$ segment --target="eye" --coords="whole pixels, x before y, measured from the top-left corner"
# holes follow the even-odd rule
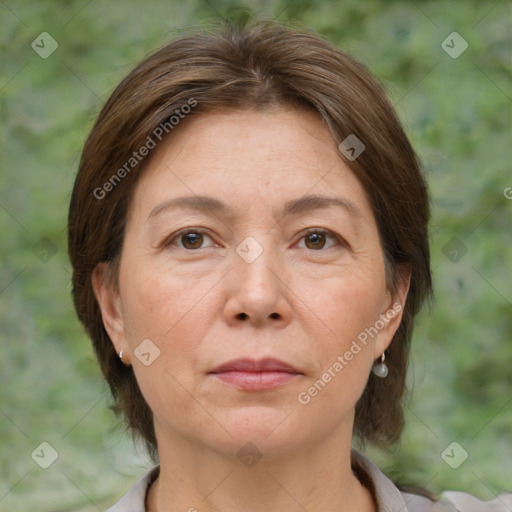
[[[316,251],[332,247],[333,245],[326,247],[329,239],[340,245],[346,245],[344,241],[339,236],[329,230],[314,228],[307,231],[306,234],[301,237],[301,240],[305,240],[305,244],[306,248]]]
[[[213,246],[214,244],[210,236],[204,231],[199,229],[190,228],[181,231],[171,236],[164,244],[167,247],[177,245],[178,248],[190,251],[197,250],[208,246],[203,246],[206,238],[212,242],[209,246]],[[305,241],[305,248],[315,251],[326,249],[336,245],[347,245],[345,241],[338,235],[328,230],[316,228],[307,231],[300,239]]]
[[[164,245],[167,246],[173,246],[175,241],[181,242],[181,245],[178,245],[178,248],[188,250],[196,250],[202,248],[203,243],[206,239],[204,238],[212,240],[210,236],[203,231],[198,229],[189,228],[191,229],[184,230],[177,233],[167,240]]]

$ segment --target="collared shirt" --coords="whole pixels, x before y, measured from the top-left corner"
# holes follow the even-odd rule
[[[374,496],[378,512],[510,512],[512,508],[512,493],[502,493],[493,500],[484,502],[467,493],[457,491],[448,491],[441,494],[439,501],[433,501],[426,497],[400,491],[384,473],[364,455],[352,449],[351,460],[352,468],[362,484],[366,486]],[[109,508],[106,512],[146,512],[145,501],[147,491],[159,472],[159,466],[155,466],[134,485],[113,507]]]

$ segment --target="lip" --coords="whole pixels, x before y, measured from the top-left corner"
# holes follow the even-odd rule
[[[231,360],[217,367],[209,373],[220,373],[236,371],[243,372],[259,373],[262,372],[283,372],[295,374],[301,373],[296,368],[285,362],[275,358],[268,358],[257,360],[246,358],[241,358],[239,359]]]
[[[224,382],[238,387],[245,390],[268,390],[285,384],[303,374],[299,370],[287,363],[278,359],[272,358],[266,358],[261,360],[245,359],[238,359],[229,361],[215,368],[210,373]]]

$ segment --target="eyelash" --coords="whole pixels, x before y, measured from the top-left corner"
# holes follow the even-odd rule
[[[343,238],[330,230],[319,228],[311,228],[302,234],[299,240],[302,240],[312,233],[323,234],[335,240],[343,247],[348,247],[349,245]],[[201,229],[188,228],[172,235],[162,243],[162,247],[169,247],[175,240],[179,240],[184,235],[193,233],[196,234],[202,234],[207,236],[211,239],[212,238],[206,231]],[[189,249],[177,247],[188,252],[194,252],[200,249]],[[316,250],[310,249],[311,252],[321,252],[328,249],[323,249]]]

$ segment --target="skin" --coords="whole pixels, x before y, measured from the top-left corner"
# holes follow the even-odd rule
[[[376,508],[370,493],[351,472],[350,455],[355,404],[364,390],[372,365],[388,346],[400,322],[401,312],[391,319],[306,406],[298,401],[298,394],[309,389],[362,332],[398,303],[404,304],[409,281],[405,276],[395,297],[386,288],[383,255],[371,207],[358,180],[342,160],[332,137],[317,115],[307,111],[277,110],[218,112],[184,120],[168,140],[158,145],[138,185],[130,208],[119,273],[118,290],[104,284],[104,263],[95,268],[93,283],[106,328],[118,353],[123,350],[123,363],[132,365],[143,395],[153,411],[161,466],[160,475],[146,497],[148,511],[299,511],[318,512],[326,510],[372,511]],[[279,388],[265,391],[244,391],[208,373],[215,367],[237,357],[276,357],[291,364],[302,373]],[[336,206],[283,216],[281,210],[286,202],[312,194],[346,199],[358,213]],[[212,196],[232,207],[232,215],[182,208],[160,208],[168,199],[191,196]],[[147,367],[133,354],[143,339],[151,339],[161,354]],[[250,264],[235,251],[247,237],[254,237],[263,252]],[[262,456],[251,468],[242,463],[236,454],[249,441]],[[204,237],[173,236],[185,228],[201,229]],[[305,233],[308,228],[329,229],[334,235],[314,237]]]

